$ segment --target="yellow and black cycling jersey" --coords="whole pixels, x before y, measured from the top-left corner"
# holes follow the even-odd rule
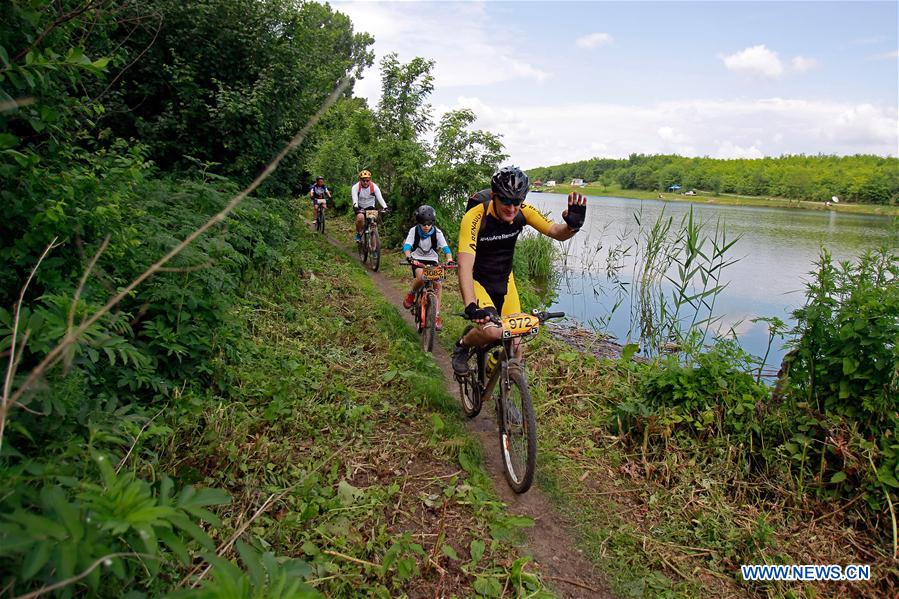
[[[489,297],[490,303],[499,310],[503,309],[504,299],[510,289],[509,282],[512,271],[513,259],[517,238],[527,224],[547,235],[553,223],[529,204],[523,203],[519,213],[511,224],[497,218],[492,201],[487,203],[486,212],[483,204],[476,205],[466,212],[460,226],[459,253],[467,253],[475,256],[473,272],[476,295],[481,296],[478,287],[482,287]],[[478,303],[484,308],[486,298],[478,297]],[[518,302],[516,292],[514,301]]]

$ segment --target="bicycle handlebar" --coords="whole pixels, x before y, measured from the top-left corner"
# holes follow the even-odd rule
[[[498,325],[502,325],[501,319],[497,316],[490,314],[488,320]],[[464,312],[462,313],[455,313],[455,315],[467,320],[471,321],[473,319],[469,318]]]
[[[541,322],[552,319],[556,319],[565,317],[565,312],[541,312],[537,314],[537,315]]]
[[[562,318],[566,316],[565,312],[547,312],[538,312],[534,313],[542,324],[544,322],[548,320]],[[490,321],[501,326],[502,322],[500,318],[491,314],[489,318]],[[471,319],[464,313],[456,313],[456,315],[470,321]]]
[[[407,259],[399,263],[402,265],[411,265],[420,268],[425,268],[432,265],[427,265],[413,259]],[[455,262],[449,262],[442,264],[435,265],[437,266],[441,266],[446,269],[457,269],[459,265]]]

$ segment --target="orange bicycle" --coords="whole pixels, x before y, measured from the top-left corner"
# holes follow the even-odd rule
[[[445,280],[446,271],[457,268],[456,262],[450,262],[443,265],[427,265],[411,259],[407,263],[423,270],[422,276],[425,284],[416,291],[414,302],[410,310],[413,315],[417,329],[420,335],[423,351],[432,352],[436,335],[437,297],[437,285]]]

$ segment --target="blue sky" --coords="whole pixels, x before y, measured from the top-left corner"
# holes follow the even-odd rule
[[[377,58],[395,50],[403,61],[419,55],[436,61],[433,101],[436,116],[449,109],[469,107],[480,117],[476,126],[502,134],[511,162],[529,167],[599,156],[620,158],[632,152],[665,153],[726,158],[775,156],[787,153],[899,154],[899,2],[820,2],[333,2],[335,8],[352,16],[356,28],[373,34]],[[357,94],[378,102],[379,78],[376,64],[356,86]]]

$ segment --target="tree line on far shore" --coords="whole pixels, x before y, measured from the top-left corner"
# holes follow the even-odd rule
[[[770,196],[801,200],[826,201],[836,196],[845,201],[873,204],[896,204],[899,199],[899,159],[870,155],[839,156],[829,155],[790,155],[757,159],[737,159],[693,158],[674,155],[650,155],[633,153],[626,159],[595,158],[552,166],[534,168],[529,171],[532,180],[548,180],[567,181],[577,178],[607,186],[617,184],[626,189],[665,191],[674,185],[713,192],[757,196]]]

